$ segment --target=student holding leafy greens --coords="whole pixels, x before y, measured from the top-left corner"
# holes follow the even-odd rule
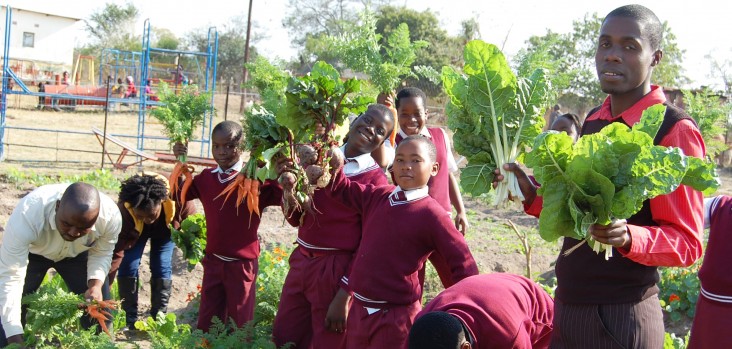
[[[658,266],[688,266],[695,262],[702,253],[701,233],[703,229],[702,193],[682,184],[675,191],[645,201],[641,210],[627,220],[618,220],[608,225],[592,224],[588,230],[594,240],[613,247],[616,256],[607,260],[585,244],[573,249],[580,241],[566,236],[556,266],[557,286],[552,348],[662,348],[664,337],[663,319],[657,295]],[[650,83],[653,70],[661,61],[662,24],[652,11],[640,5],[628,5],[616,9],[609,13],[602,23],[596,49],[596,68],[602,90],[609,95],[602,105],[590,112],[582,128],[581,136],[597,133],[606,126],[618,122],[630,126],[638,123],[644,110],[656,104],[667,103],[662,89]],[[705,146],[697,126],[687,114],[669,104],[662,123],[654,140],[655,145],[682,148],[684,155],[702,158],[705,154]],[[524,205],[527,213],[537,216],[541,213],[543,198],[536,195],[536,189],[516,164],[507,164],[504,168],[517,174],[525,198]],[[497,175],[495,181],[503,181],[503,176]]]

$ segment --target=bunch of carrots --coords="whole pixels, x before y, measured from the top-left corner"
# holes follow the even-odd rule
[[[250,216],[254,213],[256,213],[258,217],[260,215],[259,204],[259,190],[262,183],[256,178],[257,162],[255,159],[251,159],[237,176],[214,200],[224,196],[222,207],[233,193],[237,192],[235,204],[237,211],[241,204],[246,198],[246,203]]]
[[[113,300],[107,300],[99,301],[93,300],[85,303],[79,304],[79,308],[84,310],[86,314],[95,319],[99,323],[100,327],[107,335],[112,336],[108,329],[106,325],[106,321],[112,320],[113,316],[110,311],[118,309],[119,305],[117,301]]]
[[[183,205],[186,201],[186,194],[193,182],[193,174],[195,170],[193,166],[189,165],[186,162],[178,160],[176,163],[170,175],[169,181],[170,185],[170,197],[174,198],[175,194],[177,193],[180,185],[180,188],[179,202]],[[179,177],[183,176],[184,178],[182,185],[181,186],[179,182]]]

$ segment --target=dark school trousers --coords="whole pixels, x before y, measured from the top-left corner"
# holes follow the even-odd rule
[[[728,348],[732,348],[732,303],[723,303],[708,299],[704,295],[700,295],[696,307],[696,311],[691,330],[688,349]]]
[[[295,343],[294,348],[330,348],[334,349],[345,348],[346,337],[345,333],[338,333],[330,331],[325,328],[325,319],[329,306],[339,289],[339,282],[342,276],[346,274],[348,266],[352,258],[352,254],[346,253],[314,256],[301,248],[296,248],[292,253],[289,260],[290,269],[283,285],[279,306],[273,325],[273,336],[275,343],[278,348],[289,342]]]
[[[422,308],[421,302],[419,300],[409,305],[393,306],[379,310],[375,313],[369,314],[366,308],[358,302],[354,302],[351,307],[347,322],[347,349],[402,349],[407,348],[409,332],[416,316]]]
[[[206,254],[202,260],[203,272],[204,270],[201,292],[201,298],[197,328],[207,332],[211,326],[213,318],[216,317],[227,325],[232,318],[239,328],[254,318],[256,279],[258,268],[258,259],[252,259],[225,261],[211,254]]]
[[[550,348],[557,349],[662,349],[664,342],[664,331],[663,317],[658,297],[655,295],[637,303],[589,305],[585,304],[567,304],[555,299],[554,318],[554,329]]]
[[[84,252],[74,257],[71,257],[55,262],[40,255],[29,253],[25,279],[22,295],[24,296],[36,292],[40,286],[49,269],[54,268],[67,285],[69,291],[78,294],[83,294],[88,290],[87,275],[87,268],[88,252]],[[84,314],[80,320],[83,328],[87,329],[98,322]],[[102,286],[102,294],[104,300],[111,299],[109,289],[108,280],[105,280]],[[7,345],[5,334],[0,323],[0,347]],[[28,306],[22,305],[21,319],[24,325]]]

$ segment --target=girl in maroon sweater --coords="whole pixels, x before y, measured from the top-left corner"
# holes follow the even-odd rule
[[[732,276],[729,272],[730,258],[732,254],[732,237],[729,230],[732,225],[732,197],[725,195],[705,199],[704,218],[705,226],[709,228],[709,237],[702,266],[699,272],[701,291],[697,304],[688,349],[732,348],[732,333],[728,332],[732,324]]]
[[[419,274],[428,256],[436,250],[444,257],[449,268],[452,283],[478,273],[477,266],[463,237],[443,208],[427,194],[427,182],[439,171],[434,144],[424,137],[414,136],[404,139],[397,149],[393,167],[398,187],[365,185],[350,181],[340,170],[335,174],[330,194],[345,204],[358,210],[362,216],[362,238],[348,277],[342,280],[343,292],[352,293],[354,300],[347,321],[347,348],[402,348],[406,346],[408,333],[414,318],[421,308],[421,288]]]
[[[319,213],[303,215],[302,211],[286,212],[288,222],[298,228],[297,247],[289,259],[290,269],[284,284],[278,310],[273,324],[273,337],[278,348],[288,343],[294,343],[296,348],[345,348],[345,321],[349,304],[348,296],[335,297],[339,287],[339,281],[346,273],[354,253],[361,239],[361,214],[327,194],[328,188],[315,191],[313,203]],[[370,154],[374,149],[379,148],[394,127],[394,117],[389,109],[383,105],[371,104],[365,113],[354,120],[347,137],[348,142],[341,147],[347,160],[343,172],[352,181],[380,186],[389,184],[383,171]]]
[[[219,167],[215,169],[206,169],[196,176],[187,194],[187,200],[198,198],[204,209],[207,228],[207,237],[206,254],[202,261],[204,271],[197,328],[207,331],[210,327],[213,316],[218,318],[226,324],[232,319],[240,326],[253,319],[255,303],[256,280],[260,250],[257,233],[261,217],[237,209],[233,200],[224,202],[223,198],[215,199],[238,174],[243,164],[240,158],[241,152],[239,145],[242,135],[242,127],[233,121],[224,121],[215,126],[212,133],[212,154]],[[267,181],[261,186],[259,204],[260,211],[269,206],[279,206],[282,198],[282,189],[276,181]],[[176,144],[174,151],[177,155],[184,154],[187,148],[181,144]]]

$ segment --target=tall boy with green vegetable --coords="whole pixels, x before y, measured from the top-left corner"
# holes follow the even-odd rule
[[[207,235],[206,254],[201,262],[204,270],[197,328],[208,331],[213,317],[217,317],[227,324],[232,319],[239,327],[253,319],[255,302],[256,280],[260,250],[257,231],[260,223],[260,216],[237,209],[234,200],[224,201],[223,197],[216,199],[229,183],[236,178],[243,166],[240,147],[242,135],[242,127],[234,121],[225,121],[215,125],[211,136],[213,156],[219,167],[207,170],[194,177],[186,201],[197,198],[201,201],[206,217]],[[259,204],[260,211],[269,206],[279,206],[282,198],[282,190],[277,181],[265,181],[261,188]],[[174,146],[174,152],[176,156],[184,155],[187,150],[183,144],[179,143]]]
[[[593,240],[613,247],[618,253],[608,260],[585,245],[572,250],[580,241],[566,236],[556,267],[558,286],[556,293],[554,330],[552,348],[663,348],[664,331],[663,320],[657,296],[658,266],[688,266],[700,257],[702,249],[700,237],[703,228],[702,193],[682,184],[668,195],[662,195],[645,201],[641,210],[627,220],[618,220],[608,225],[593,224],[588,228]],[[605,127],[617,122],[632,126],[639,122],[642,112],[650,106],[666,102],[662,88],[650,84],[653,70],[664,56],[660,46],[663,31],[661,23],[652,11],[640,5],[629,5],[615,9],[607,15],[600,30],[595,57],[597,72],[601,87],[609,96],[602,105],[591,112],[583,125],[582,136],[597,133]],[[654,145],[680,147],[685,155],[702,158],[705,153],[705,145],[695,123],[682,111],[668,104],[663,122],[654,140]],[[504,168],[517,174],[521,180],[527,213],[538,216],[549,198],[537,197],[535,189],[515,164],[508,164]],[[497,175],[495,180],[500,181],[503,176]]]

